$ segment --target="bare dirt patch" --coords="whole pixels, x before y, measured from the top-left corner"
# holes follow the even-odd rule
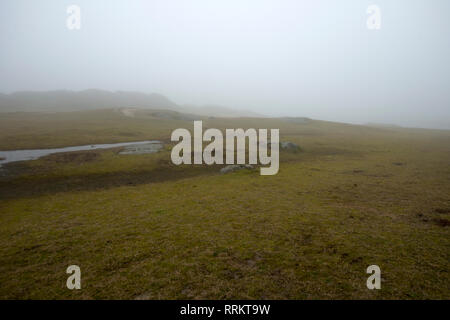
[[[196,165],[190,166],[188,165],[176,166],[168,161],[161,160],[157,169],[153,169],[133,171],[126,171],[107,173],[101,173],[91,174],[89,173],[71,176],[48,176],[44,175],[36,176],[31,184],[29,179],[16,177],[31,170],[22,162],[12,163],[9,170],[15,171],[15,175],[4,177],[0,186],[0,199],[11,198],[32,197],[61,192],[96,190],[112,188],[122,186],[136,186],[149,183],[154,183],[177,180],[204,175],[218,174],[220,165]],[[79,157],[83,159],[84,155]],[[37,169],[32,172],[36,173]]]

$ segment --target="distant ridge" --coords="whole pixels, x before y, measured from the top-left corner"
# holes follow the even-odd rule
[[[387,123],[381,123],[369,122],[364,124],[366,126],[372,127],[385,128],[401,128],[401,126],[399,125]]]
[[[179,110],[178,106],[167,98],[159,94],[148,94],[133,92],[118,91],[114,92],[92,89],[77,92],[61,90],[57,91],[48,91],[44,92],[26,91],[17,92],[7,95],[0,95],[0,112],[31,111],[35,112],[46,111],[74,111],[113,108],[131,106],[140,108],[163,109]]]
[[[234,110],[229,108],[216,106],[205,106],[201,107],[191,106],[180,106],[163,95],[155,93],[149,94],[139,92],[125,91],[110,91],[94,89],[79,91],[60,90],[50,91],[22,91],[9,94],[4,94],[0,93],[0,112],[63,112],[115,108],[131,108],[161,110],[169,110],[181,112],[185,112],[205,116],[230,117],[261,117],[263,116],[252,112]]]
[[[182,107],[184,112],[199,114],[206,116],[225,117],[267,117],[255,112],[249,111],[243,110],[245,111],[235,110],[223,106],[213,105],[195,106],[189,105],[183,105]]]

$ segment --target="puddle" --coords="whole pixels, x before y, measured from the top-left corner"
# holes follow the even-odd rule
[[[0,151],[0,166],[7,163],[21,161],[34,160],[51,154],[58,153],[78,151],[113,148],[118,147],[128,147],[120,154],[134,154],[153,153],[162,149],[162,143],[159,141],[139,141],[137,142],[131,142],[107,144],[101,144],[89,145],[66,147],[62,148],[44,149],[17,150],[7,151]]]

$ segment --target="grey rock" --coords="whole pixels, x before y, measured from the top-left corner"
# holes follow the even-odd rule
[[[302,151],[301,147],[294,143],[287,141],[288,142],[283,142],[279,143],[279,146],[281,150],[283,150],[293,152],[298,152]],[[270,149],[272,143],[268,142],[266,147]]]
[[[297,144],[290,142],[281,142],[280,144],[280,148],[283,150],[295,152],[300,152],[301,150],[301,149]]]
[[[251,169],[255,168],[251,165],[247,164],[241,164],[239,165],[229,165],[225,167],[220,170],[221,173],[224,174],[237,171],[240,170],[247,169]]]

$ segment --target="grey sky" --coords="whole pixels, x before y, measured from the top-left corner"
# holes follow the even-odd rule
[[[87,89],[127,90],[162,93],[179,104],[216,104],[273,115],[307,116],[318,119],[360,123],[369,122],[393,123],[410,126],[450,128],[450,1],[446,0],[319,0],[311,1],[289,0],[148,0],[0,0],[0,91],[5,93],[22,90]],[[66,28],[66,9],[71,3],[81,6],[81,31],[71,31]],[[377,4],[382,10],[381,30],[373,31],[366,29],[367,6]]]

